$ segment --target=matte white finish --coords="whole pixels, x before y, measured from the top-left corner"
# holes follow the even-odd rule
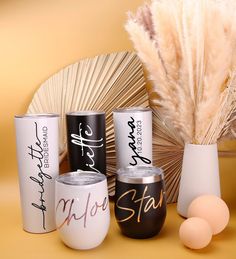
[[[33,116],[19,117],[15,117],[16,136],[18,167],[22,215],[23,223],[23,229],[29,232],[36,233],[42,233],[49,232],[56,229],[54,209],[54,201],[55,179],[59,173],[59,133],[58,116],[52,116],[42,115],[38,116],[32,115]]]
[[[184,150],[184,154],[182,167],[182,171],[180,183],[179,193],[177,205],[177,210],[180,215],[187,217],[187,211],[190,204],[195,198],[201,195],[208,194],[212,194],[220,197],[221,193],[220,192],[219,165],[218,160],[217,144],[207,145],[202,145],[186,144]]]
[[[56,195],[55,193],[56,201],[56,219],[57,229],[62,240],[66,245],[74,249],[86,250],[94,248],[101,244],[107,235],[110,223],[110,215],[108,194],[107,187],[107,180],[104,176],[104,180],[97,183],[85,185],[71,185],[56,181]],[[92,174],[96,174],[93,171]]]
[[[113,113],[113,117],[115,136],[116,162],[116,168],[118,169],[123,168],[127,166],[144,165],[152,165],[152,111],[150,110],[140,111],[140,108],[137,107],[137,111],[129,109],[123,112],[119,111],[120,112],[114,111]]]

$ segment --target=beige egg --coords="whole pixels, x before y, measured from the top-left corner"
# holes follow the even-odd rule
[[[187,217],[199,217],[205,219],[210,225],[211,226],[213,235],[220,233],[227,225],[228,224],[230,215],[229,210],[225,202],[220,198],[216,196],[212,195],[202,195],[192,201],[188,209]]]
[[[207,221],[203,219],[195,217],[185,220],[181,225],[179,231],[179,235],[180,239],[185,246],[190,248],[193,249],[201,249],[207,246],[210,242],[212,237],[212,233],[211,228]]]

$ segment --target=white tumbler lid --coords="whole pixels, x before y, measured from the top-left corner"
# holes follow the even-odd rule
[[[87,171],[77,170],[77,171],[66,173],[59,176],[56,179],[57,182],[62,183],[68,185],[73,185],[80,186],[96,184],[96,183],[104,181],[106,178],[107,177],[103,174],[91,171]]]

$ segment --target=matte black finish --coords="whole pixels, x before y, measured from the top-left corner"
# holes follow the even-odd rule
[[[105,124],[105,113],[101,112],[79,112],[77,113],[72,113],[66,114],[67,133],[68,155],[70,167],[70,171],[75,171],[78,169],[86,171],[94,171],[99,173],[106,174],[106,147]]]
[[[127,236],[132,238],[136,238],[140,239],[149,238],[159,233],[164,223],[166,216],[166,200],[165,195],[164,184],[163,180],[157,182],[146,184],[135,184],[125,183],[118,180],[116,182],[115,207],[115,213],[116,219],[118,223],[123,234]]]

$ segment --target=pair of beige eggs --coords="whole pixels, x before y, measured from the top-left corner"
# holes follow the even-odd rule
[[[179,231],[179,235],[181,240],[184,245],[192,249],[200,249],[205,247],[211,242],[212,236],[217,234],[224,230],[228,223],[230,215],[229,210],[225,202],[220,198],[216,196],[212,195],[203,195],[193,200],[188,209],[188,219],[183,222],[180,227]]]

